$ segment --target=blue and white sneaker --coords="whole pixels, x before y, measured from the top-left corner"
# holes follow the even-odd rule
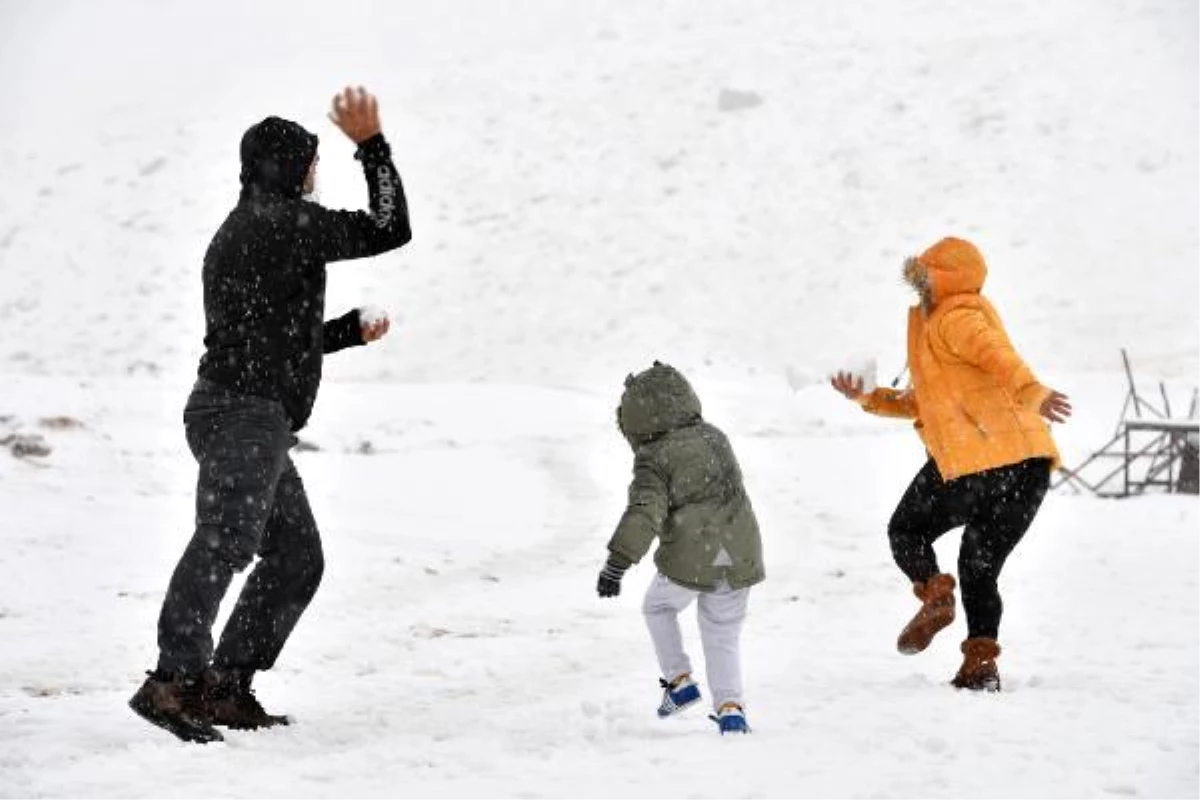
[[[741,706],[734,703],[727,703],[722,705],[720,709],[716,715],[709,715],[710,719],[717,724],[721,734],[732,733],[749,733],[750,729],[746,721],[744,710]]]
[[[686,674],[678,677],[672,682],[660,679],[659,683],[663,690],[663,698],[657,710],[659,718],[666,718],[678,713],[700,701],[701,695],[698,685],[691,679],[690,675]]]

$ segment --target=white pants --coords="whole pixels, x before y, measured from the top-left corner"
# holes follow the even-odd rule
[[[692,671],[690,659],[684,650],[678,616],[697,598],[699,626],[709,688],[715,710],[728,701],[743,705],[739,642],[742,623],[746,615],[749,588],[733,590],[723,581],[715,591],[701,592],[677,585],[660,573],[655,575],[646,593],[643,610],[663,676],[667,681]]]

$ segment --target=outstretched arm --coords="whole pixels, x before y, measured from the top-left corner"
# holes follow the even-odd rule
[[[330,118],[358,147],[355,156],[362,164],[368,188],[370,211],[335,211],[312,205],[309,225],[317,254],[322,262],[346,260],[376,255],[399,247],[409,242],[412,237],[406,197],[399,174],[392,160],[390,148],[381,131],[377,99],[360,87],[356,90],[348,88],[334,99]]]
[[[858,401],[864,411],[880,416],[893,418],[914,419],[919,416],[915,395],[911,388],[901,391],[889,388],[877,388],[871,392],[866,394]]]
[[[938,331],[948,349],[958,357],[986,372],[1021,404],[1034,409],[1051,421],[1062,422],[1072,413],[1067,396],[1039,382],[1005,337],[989,321],[982,311],[970,308],[950,310],[942,320]]]
[[[833,388],[862,407],[864,411],[880,416],[910,419],[918,418],[918,411],[915,396],[911,390],[899,391],[888,388],[878,388],[868,393],[863,391],[863,380],[844,372],[839,372],[830,380]]]

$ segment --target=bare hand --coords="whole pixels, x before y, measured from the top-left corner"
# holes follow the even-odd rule
[[[378,340],[388,333],[390,326],[390,319],[385,318],[372,322],[365,322],[360,325],[362,339],[364,343],[369,343]]]
[[[358,145],[381,132],[377,99],[360,86],[355,89],[347,86],[343,92],[333,98],[329,119],[353,141]]]
[[[1065,422],[1071,415],[1072,409],[1067,396],[1055,390],[1051,390],[1050,394],[1042,403],[1038,412],[1049,421],[1059,423]]]
[[[832,387],[849,399],[857,402],[864,395],[863,386],[863,378],[854,376],[849,373],[839,371],[831,380]]]

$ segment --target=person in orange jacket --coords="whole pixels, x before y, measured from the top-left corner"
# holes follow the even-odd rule
[[[1030,526],[1048,490],[1051,471],[1059,465],[1059,457],[1047,421],[1062,422],[1072,413],[1067,396],[1040,383],[1016,352],[993,305],[981,295],[988,268],[977,247],[962,239],[945,238],[904,264],[903,278],[918,294],[921,302],[909,310],[907,350],[911,384],[904,390],[878,388],[866,393],[861,377],[840,371],[831,381],[834,388],[873,415],[913,419],[930,458],[914,478],[889,521],[888,534],[895,562],[910,580],[921,607],[899,636],[898,649],[906,655],[921,652],[955,617],[955,577],[939,570],[932,542],[951,529],[965,525],[957,564],[969,636],[962,644],[963,663],[952,682],[958,688],[994,691],[1000,690],[998,630],[1003,605],[996,583],[1004,563]]]

